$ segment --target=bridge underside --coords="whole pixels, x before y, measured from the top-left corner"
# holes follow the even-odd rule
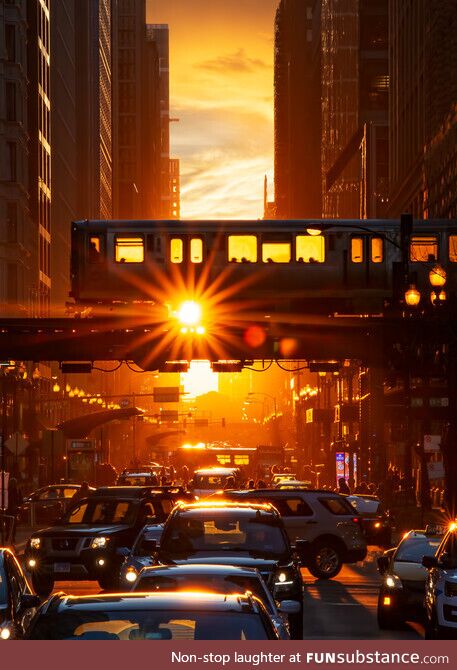
[[[0,323],[0,360],[55,361],[131,361],[146,371],[161,369],[167,361],[208,360],[212,362],[223,361],[258,361],[262,360],[317,361],[350,359],[359,360],[366,366],[383,367],[390,358],[390,353],[402,343],[406,344],[417,335],[417,322],[400,319],[346,317],[342,318],[324,318],[316,317],[305,324],[283,323],[252,323],[231,327],[214,327],[202,334],[188,332],[184,334],[163,324],[126,321],[118,318],[88,319],[3,319]],[[426,338],[427,324],[421,321],[421,332]]]

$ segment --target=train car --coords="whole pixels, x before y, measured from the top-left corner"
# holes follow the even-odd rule
[[[193,297],[221,295],[221,300],[233,300],[238,295],[254,306],[272,312],[293,310],[310,313],[373,314],[381,312],[395,289],[396,277],[402,262],[400,222],[396,220],[344,221],[310,221],[78,221],[72,225],[71,295],[76,304],[114,308],[132,304],[169,305],[184,295]],[[457,221],[415,221],[409,241],[408,258],[409,274],[420,291],[429,287],[428,272],[439,263],[447,272],[447,287],[454,292],[457,284]]]

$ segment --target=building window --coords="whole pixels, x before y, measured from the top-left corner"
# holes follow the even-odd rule
[[[384,259],[383,256],[383,238],[372,238],[371,243],[371,261],[374,263],[382,263]]]
[[[117,236],[115,243],[115,260],[119,263],[142,263],[144,260],[144,241],[142,237],[125,237]]]
[[[262,261],[265,263],[290,263],[291,259],[291,246],[290,242],[270,242],[262,242]]]
[[[413,262],[427,262],[436,260],[438,256],[438,244],[436,236],[412,236],[410,244],[410,260]]]
[[[17,155],[16,144],[13,142],[6,142],[7,153],[7,157],[8,175],[7,179],[10,181],[15,182],[17,181]]]
[[[323,263],[325,260],[325,240],[323,236],[312,236],[308,235],[304,236],[296,236],[296,261],[300,263]]]
[[[7,219],[6,223],[7,225],[6,234],[6,238],[7,242],[12,243],[17,242],[17,218],[18,214],[17,207],[17,203],[13,202],[7,202]]]
[[[16,32],[14,24],[5,24],[5,45],[6,49],[7,61],[11,62],[15,62],[16,58]]]
[[[14,82],[7,81],[5,85],[6,111],[6,120],[10,122],[16,121],[17,117],[16,110],[16,86]]]
[[[230,235],[228,238],[228,258],[230,263],[253,263],[257,262],[257,237],[254,235]]]
[[[190,258],[192,263],[198,264],[203,262],[203,242],[201,238],[192,238],[190,245]],[[175,214],[176,216],[176,209]]]
[[[364,246],[363,238],[355,237],[351,239],[351,261],[354,263],[363,263],[364,259],[364,253],[363,244]]]
[[[457,235],[449,235],[449,261],[453,263],[457,263]]]
[[[170,257],[171,263],[178,264],[183,263],[183,240],[180,238],[174,238],[170,240]]]

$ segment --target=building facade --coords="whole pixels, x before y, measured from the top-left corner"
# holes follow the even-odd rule
[[[318,9],[315,0],[281,0],[277,10],[275,24],[275,50],[274,95],[275,130],[274,154],[275,158],[275,216],[280,219],[321,217],[320,154],[320,61],[314,51],[313,26]]]
[[[32,254],[36,241],[31,231],[28,192],[28,157],[29,151],[27,127],[27,44],[26,0],[18,0],[13,3],[0,3],[0,309],[3,314],[28,316],[32,294],[30,281],[32,273]]]

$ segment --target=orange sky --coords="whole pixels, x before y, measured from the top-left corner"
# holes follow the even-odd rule
[[[267,173],[271,184],[273,176],[273,50],[274,16],[278,0],[148,0],[148,23],[169,23],[171,62],[171,116],[180,118],[180,123],[171,125],[173,155],[181,159],[182,186],[181,205],[181,218],[258,218],[263,216],[263,176]]]

